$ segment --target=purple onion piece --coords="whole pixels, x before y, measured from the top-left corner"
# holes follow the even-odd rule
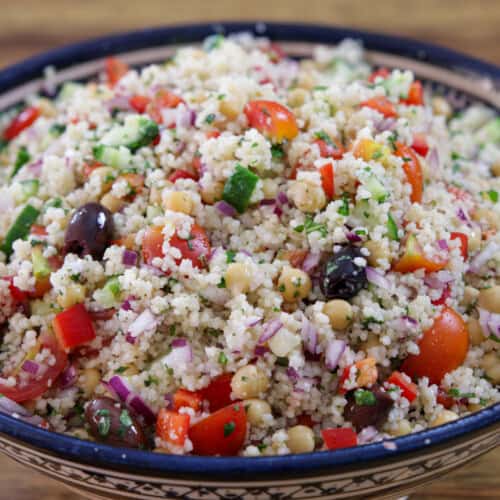
[[[391,287],[386,277],[381,274],[373,268],[367,265],[366,270],[366,277],[368,281],[378,287],[387,289]]]
[[[442,250],[449,250],[448,244],[446,240],[445,239],[441,239],[437,241],[437,243],[438,247]]]
[[[131,394],[131,390],[121,376],[115,375],[107,383],[107,387],[112,390],[113,393],[122,401],[126,401],[127,397]]]
[[[284,324],[278,319],[273,319],[263,325],[263,330],[258,340],[258,344],[263,344],[272,338],[281,328]]]
[[[305,316],[302,322],[301,334],[306,350],[313,355],[317,354],[318,335],[315,327]]]
[[[37,374],[40,368],[39,364],[31,360],[25,360],[20,368],[24,371],[33,375]]]
[[[73,386],[76,381],[78,377],[77,371],[74,365],[71,365],[63,371],[59,379],[59,384],[61,389],[65,389]]]
[[[277,196],[277,201],[282,205],[288,204],[289,202],[289,200],[287,196],[284,192],[280,191]]]
[[[310,273],[311,272],[316,268],[320,261],[321,255],[319,252],[309,252],[304,260],[302,264],[302,268],[306,273]]]
[[[287,375],[292,382],[296,382],[299,378],[299,374],[298,374],[297,370],[292,367],[288,367],[286,371]]]
[[[325,352],[325,363],[326,367],[330,370],[334,370],[337,366],[346,348],[346,342],[344,341],[336,339],[328,342]]]
[[[223,200],[216,202],[215,207],[224,215],[230,217],[234,217],[238,214],[235,208],[224,200]]]
[[[259,203],[260,206],[272,206],[276,204],[276,200],[274,199],[262,199]]]
[[[345,235],[348,241],[352,243],[357,243],[362,241],[362,238],[357,234],[351,231],[350,231],[345,234]]]
[[[149,406],[138,394],[130,393],[125,403],[126,403],[127,407],[143,417],[147,424],[152,424],[156,421],[156,417],[154,412]]]
[[[187,340],[184,338],[176,338],[172,340],[171,345],[172,347],[176,348],[181,347],[185,347],[187,344]]]
[[[262,317],[260,317],[254,316],[256,317],[252,317],[246,322],[246,326],[249,327],[253,327],[255,326],[262,321]]]
[[[125,249],[122,256],[122,263],[126,266],[135,266],[137,262],[138,258],[138,256],[137,252],[129,250],[130,249]]]
[[[269,348],[268,348],[265,346],[261,345],[257,345],[254,350],[254,352],[255,356],[260,357],[269,352]]]

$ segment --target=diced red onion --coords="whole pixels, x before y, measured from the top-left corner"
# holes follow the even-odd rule
[[[478,308],[479,316],[479,322],[483,333],[485,337],[489,337],[494,334],[496,337],[500,337],[500,314],[496,313],[492,313],[482,308]]]
[[[276,200],[274,199],[262,199],[259,203],[260,206],[272,206],[276,204]]]
[[[499,255],[500,249],[500,245],[492,240],[485,248],[474,257],[470,264],[470,271],[474,273],[478,273],[483,266],[491,259],[497,255]]]
[[[306,272],[307,273],[309,273],[315,269],[319,263],[321,256],[322,255],[318,252],[309,252],[304,260],[302,264],[302,270]]]
[[[367,265],[366,270],[366,277],[369,282],[381,288],[389,289],[390,287],[389,281],[381,274],[373,268]]]
[[[427,156],[427,159],[430,170],[434,172],[438,170],[440,166],[439,160],[439,156],[438,152],[436,148],[432,148],[429,152]]]
[[[262,317],[255,316],[250,318],[249,319],[246,323],[246,326],[249,327],[253,327],[255,326],[262,321]]]
[[[121,306],[121,310],[122,309],[126,311],[130,311],[132,310],[132,306],[131,301],[135,300],[135,297],[131,296],[124,300],[124,301]]]
[[[318,335],[315,327],[305,316],[302,321],[301,336],[305,347],[308,352],[312,354],[317,354]]]
[[[110,308],[106,309],[93,311],[89,311],[89,314],[94,321],[105,321],[111,319],[114,315],[117,309],[113,308]]]
[[[283,215],[283,211],[281,207],[279,205],[275,205],[274,211],[273,211],[275,215],[279,218]]]
[[[195,111],[191,109],[189,110],[190,114],[190,125],[193,126],[195,125],[197,115]]]
[[[76,381],[78,377],[77,371],[74,365],[71,365],[63,371],[59,379],[59,384],[62,390],[73,386]]]
[[[127,111],[135,111],[130,104],[129,98],[122,95],[117,95],[112,98],[104,103],[106,109],[111,112],[114,110]]]
[[[108,389],[112,391],[121,401],[125,402],[129,395],[131,394],[131,390],[123,379],[123,378],[115,374],[109,381],[106,385]]]
[[[190,363],[193,359],[191,346],[187,342],[185,345],[176,347],[177,346],[172,346],[172,350],[163,358],[163,363],[167,366],[174,366],[178,364],[183,364]]]
[[[134,345],[137,339],[138,338],[133,336],[129,333],[127,333],[125,337],[125,341],[130,344]]]
[[[187,129],[191,127],[192,121],[192,112],[183,105],[179,105],[176,109],[177,113],[176,120],[176,127],[179,129]]]
[[[152,424],[156,421],[156,417],[154,412],[149,406],[138,394],[130,393],[125,402],[128,408],[134,411],[138,414],[142,416],[147,424]]]
[[[20,368],[24,371],[33,375],[35,375],[38,373],[40,366],[39,364],[31,360],[25,360]]]
[[[288,204],[289,202],[289,200],[287,196],[284,192],[280,191],[277,196],[277,201],[282,205]]]
[[[26,168],[30,173],[33,176],[37,178],[40,177],[42,170],[43,161],[42,159],[38,159],[38,160],[28,165]]]
[[[299,378],[299,375],[297,371],[292,367],[288,367],[286,371],[287,375],[292,382],[296,382]]]
[[[326,367],[330,370],[334,370],[337,366],[346,348],[346,342],[344,341],[335,339],[328,342],[325,352],[325,363]]]
[[[268,348],[265,346],[261,345],[257,345],[254,350],[254,352],[255,356],[260,357],[269,352],[269,348]]]
[[[457,210],[457,217],[464,222],[468,222],[469,220],[469,218],[463,208],[459,207]]]
[[[284,324],[278,319],[273,319],[263,325],[263,330],[258,340],[258,344],[263,344],[273,337],[281,328]]]
[[[378,432],[376,428],[372,426],[368,426],[363,429],[358,435],[358,444],[363,445],[363,444],[367,444],[373,441],[373,440],[378,434]]]
[[[176,348],[179,347],[183,347],[187,345],[187,340],[184,338],[176,338],[172,340],[171,345],[171,346]]]
[[[381,132],[389,130],[393,130],[396,124],[396,119],[394,118],[385,118],[378,122],[375,127],[377,132]]]
[[[156,327],[157,323],[156,319],[149,309],[145,309],[129,326],[128,329],[127,334],[132,337],[136,337],[145,331],[154,329]]]
[[[237,213],[235,208],[224,200],[223,200],[216,202],[215,207],[224,215],[230,217],[235,217]]]
[[[348,241],[352,242],[350,243],[354,243],[361,242],[362,240],[362,239],[359,235],[354,232],[350,231],[347,231],[345,235]]]
[[[44,421],[40,416],[34,415],[25,408],[12,400],[4,396],[0,397],[0,411],[7,414],[12,417],[16,418],[25,422],[33,425],[38,426],[42,425]]]
[[[442,250],[447,250],[449,249],[447,241],[445,239],[441,239],[437,241],[438,247]]]
[[[123,253],[122,259],[122,263],[126,266],[135,266],[138,258],[138,256],[137,252],[127,249],[125,249]]]
[[[409,316],[403,316],[401,319],[405,322],[412,326],[418,326],[418,321],[415,319]]]
[[[169,393],[168,393],[164,395],[164,399],[166,402],[166,408],[172,408],[173,406],[173,395]]]
[[[251,257],[252,255],[249,251],[245,249],[241,249],[239,252],[247,256]]]

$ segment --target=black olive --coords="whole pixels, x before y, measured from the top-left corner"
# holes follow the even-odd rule
[[[393,399],[377,384],[374,385],[368,389],[357,389],[350,392],[346,395],[347,404],[344,408],[343,414],[345,419],[351,422],[359,433],[364,427],[373,426],[379,429],[383,426],[387,419],[388,415],[394,404]]]
[[[351,246],[345,246],[326,261],[322,269],[320,281],[320,286],[321,290],[327,299],[349,299],[357,295],[360,290],[365,287],[367,282],[365,268],[357,265],[354,261],[357,258],[364,258],[359,248]]]
[[[112,215],[110,211],[99,203],[92,202],[84,205],[77,209],[72,216],[67,228],[65,238],[64,253],[74,253],[80,256],[91,255],[95,260],[100,260],[113,237],[114,228]]]
[[[147,444],[147,440],[144,431],[137,418],[119,403],[110,398],[105,397],[101,397],[91,400],[87,405],[85,411],[85,418],[89,427],[90,433],[99,441],[118,446],[134,448],[144,448]]]

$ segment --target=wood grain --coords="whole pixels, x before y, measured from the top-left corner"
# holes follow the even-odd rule
[[[4,66],[39,52],[65,44],[104,34],[167,24],[201,21],[242,20],[273,20],[329,23],[401,35],[436,43],[500,64],[500,0],[420,0],[408,3],[400,0],[280,0],[252,0],[248,1],[226,0],[143,0],[139,2],[118,0],[87,0],[83,1],[65,0],[3,0],[0,18],[0,66]],[[479,498],[500,498],[500,448],[474,463],[442,478],[413,495],[412,500]],[[0,497],[12,500],[46,500],[81,499],[53,481],[26,469],[0,456]]]

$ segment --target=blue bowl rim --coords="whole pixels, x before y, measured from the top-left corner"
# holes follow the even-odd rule
[[[400,458],[405,455],[436,447],[445,446],[493,427],[500,422],[500,402],[490,407],[446,425],[391,440],[397,446],[395,450],[389,449],[381,442],[333,451],[323,451],[306,454],[266,457],[211,457],[164,455],[139,450],[125,449],[79,439],[41,429],[4,414],[0,414],[0,432],[50,454],[79,463],[85,463],[108,468],[208,479],[220,476],[229,481],[239,478],[254,480],[266,477],[305,476],[332,469],[355,467],[362,463],[385,462]],[[360,38],[369,49],[400,55],[437,65],[445,65],[449,68],[490,78],[496,82],[500,80],[500,67],[459,53],[450,49],[401,37],[345,28],[313,24],[256,22],[225,22],[169,26],[111,35],[62,47],[37,55],[0,71],[0,94],[41,76],[45,67],[50,65],[58,69],[119,53],[175,43],[187,43],[199,41],[215,32],[232,33],[247,31],[277,40],[333,44],[344,38]]]

